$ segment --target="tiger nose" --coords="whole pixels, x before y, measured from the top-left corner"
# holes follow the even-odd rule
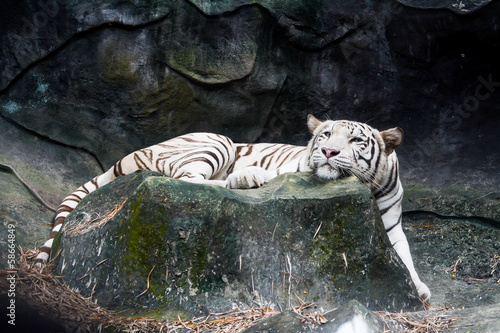
[[[341,152],[340,151],[333,149],[322,147],[324,148],[321,148],[322,153],[327,157],[327,159],[337,155]]]

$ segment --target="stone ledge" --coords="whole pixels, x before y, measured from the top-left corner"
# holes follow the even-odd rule
[[[306,174],[284,175],[256,190],[228,190],[220,187],[192,184],[147,172],[139,172],[119,179],[87,196],[68,218],[63,230],[64,236],[56,238],[55,247],[61,249],[57,269],[67,285],[87,296],[93,295],[100,305],[130,313],[165,318],[190,317],[205,313],[222,311],[234,308],[266,307],[285,308],[299,304],[299,299],[328,308],[356,299],[369,308],[394,311],[414,309],[420,305],[406,269],[390,246],[370,191],[358,181],[351,178],[333,182],[326,182]],[[107,221],[102,220],[105,213],[125,199],[123,207]],[[82,223],[88,223],[86,230],[73,228]],[[95,222],[83,222],[99,217]]]

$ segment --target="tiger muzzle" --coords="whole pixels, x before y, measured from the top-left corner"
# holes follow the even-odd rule
[[[336,156],[341,152],[338,150],[324,147],[322,148],[321,149],[322,152],[328,160],[330,158]]]

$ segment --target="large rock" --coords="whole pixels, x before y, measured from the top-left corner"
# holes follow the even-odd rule
[[[390,310],[413,309],[420,305],[406,270],[388,242],[376,206],[369,190],[354,178],[329,183],[308,175],[284,175],[261,188],[252,190],[228,190],[220,187],[198,185],[148,173],[136,173],[122,178],[88,195],[67,219],[61,235],[55,243],[55,249],[61,249],[57,269],[66,284],[86,296],[93,295],[99,304],[114,309],[162,317],[191,316],[212,311],[217,312],[237,307],[287,307],[300,304],[300,300],[331,308],[355,298],[369,308]],[[108,219],[105,213],[125,200],[124,206]]]

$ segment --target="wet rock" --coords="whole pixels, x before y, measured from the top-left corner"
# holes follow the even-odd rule
[[[171,316],[178,313],[190,317],[201,313],[225,311],[234,307],[287,307],[300,304],[300,300],[313,302],[326,308],[332,308],[355,298],[370,309],[414,309],[420,306],[407,273],[388,241],[369,190],[353,178],[329,183],[307,175],[283,175],[260,189],[235,191],[213,186],[201,186],[142,172],[121,178],[89,195],[68,218],[61,237],[54,244],[62,250],[57,268],[67,285],[88,296],[92,294],[99,304],[114,309],[159,316]],[[125,199],[123,207],[108,220],[104,214]]]
[[[493,333],[498,332],[498,328],[500,327],[500,319],[498,315],[500,312],[500,303],[483,306],[480,308],[472,308],[461,310],[459,310],[448,313],[450,317],[458,319],[455,324],[456,327],[449,330],[449,332],[458,332],[463,333],[476,332]]]
[[[329,322],[323,325],[321,325],[317,332],[331,332],[342,333],[355,332],[359,333],[380,332],[384,332],[386,326],[381,317],[372,312],[357,301],[353,300],[346,305],[325,316]]]

